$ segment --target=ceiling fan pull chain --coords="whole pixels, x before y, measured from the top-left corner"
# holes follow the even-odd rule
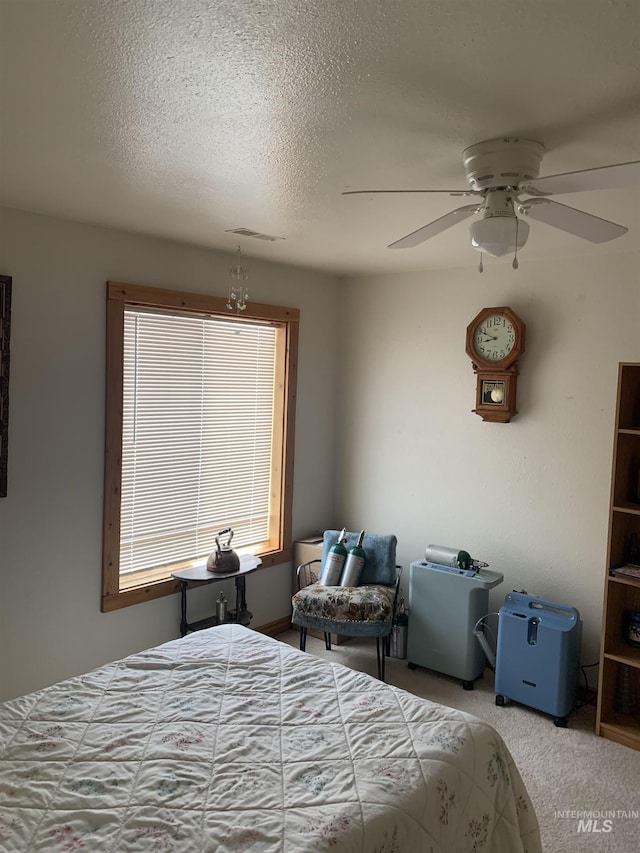
[[[482,256],[482,251],[480,254],[480,260],[478,270],[479,273],[483,273],[484,270]]]
[[[519,265],[517,257],[518,245],[518,235],[519,221],[516,217],[516,230],[515,241],[514,258],[512,264],[512,269],[518,269]]]

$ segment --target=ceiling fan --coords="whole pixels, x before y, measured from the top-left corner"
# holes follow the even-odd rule
[[[411,189],[403,190],[349,190],[342,195],[381,193],[446,193],[453,196],[470,196],[478,199],[473,203],[459,207],[390,244],[389,248],[408,248],[416,246],[475,214],[482,214],[482,218],[471,224],[471,242],[475,249],[498,257],[511,252],[515,253],[513,266],[517,268],[517,251],[526,244],[530,226],[522,216],[539,221],[594,243],[607,242],[629,231],[626,227],[552,200],[547,196],[600,189],[623,188],[638,183],[640,176],[640,161],[630,162],[542,177],[538,177],[544,146],[539,142],[527,139],[505,137],[475,144],[463,150],[463,164],[470,189],[450,190]]]

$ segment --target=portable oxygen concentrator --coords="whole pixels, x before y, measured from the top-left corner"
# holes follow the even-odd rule
[[[495,680],[496,704],[501,706],[508,699],[554,716],[556,726],[567,726],[566,716],[575,708],[579,678],[582,625],[579,612],[576,608],[540,599],[522,592],[507,593],[499,614]]]

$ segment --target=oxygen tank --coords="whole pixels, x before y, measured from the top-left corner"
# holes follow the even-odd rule
[[[463,550],[430,544],[425,551],[425,557],[426,561],[440,565],[465,570],[473,569],[477,570],[488,566],[488,564],[473,558],[468,552]]]
[[[401,598],[399,607],[393,621],[391,640],[390,656],[396,658],[406,658],[407,652],[408,616],[403,597]]]
[[[223,592],[221,592],[217,601],[216,602],[216,613],[218,624],[225,624],[227,617],[227,607],[228,603],[226,598]]]
[[[347,552],[344,543],[346,540],[346,528],[343,528],[338,538],[338,542],[329,549],[324,567],[322,569],[319,580],[320,584],[326,586],[338,586],[347,555]]]
[[[365,553],[362,547],[362,543],[365,531],[363,529],[359,535],[357,544],[347,552],[344,568],[340,582],[340,586],[345,587],[350,587],[357,586],[365,561]]]

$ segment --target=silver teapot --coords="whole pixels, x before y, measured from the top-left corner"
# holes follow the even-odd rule
[[[217,573],[224,574],[236,572],[240,569],[240,560],[238,555],[231,547],[231,541],[234,535],[231,526],[219,531],[215,538],[216,550],[211,553],[207,560],[207,570]],[[220,537],[227,537],[226,541],[220,542]]]

